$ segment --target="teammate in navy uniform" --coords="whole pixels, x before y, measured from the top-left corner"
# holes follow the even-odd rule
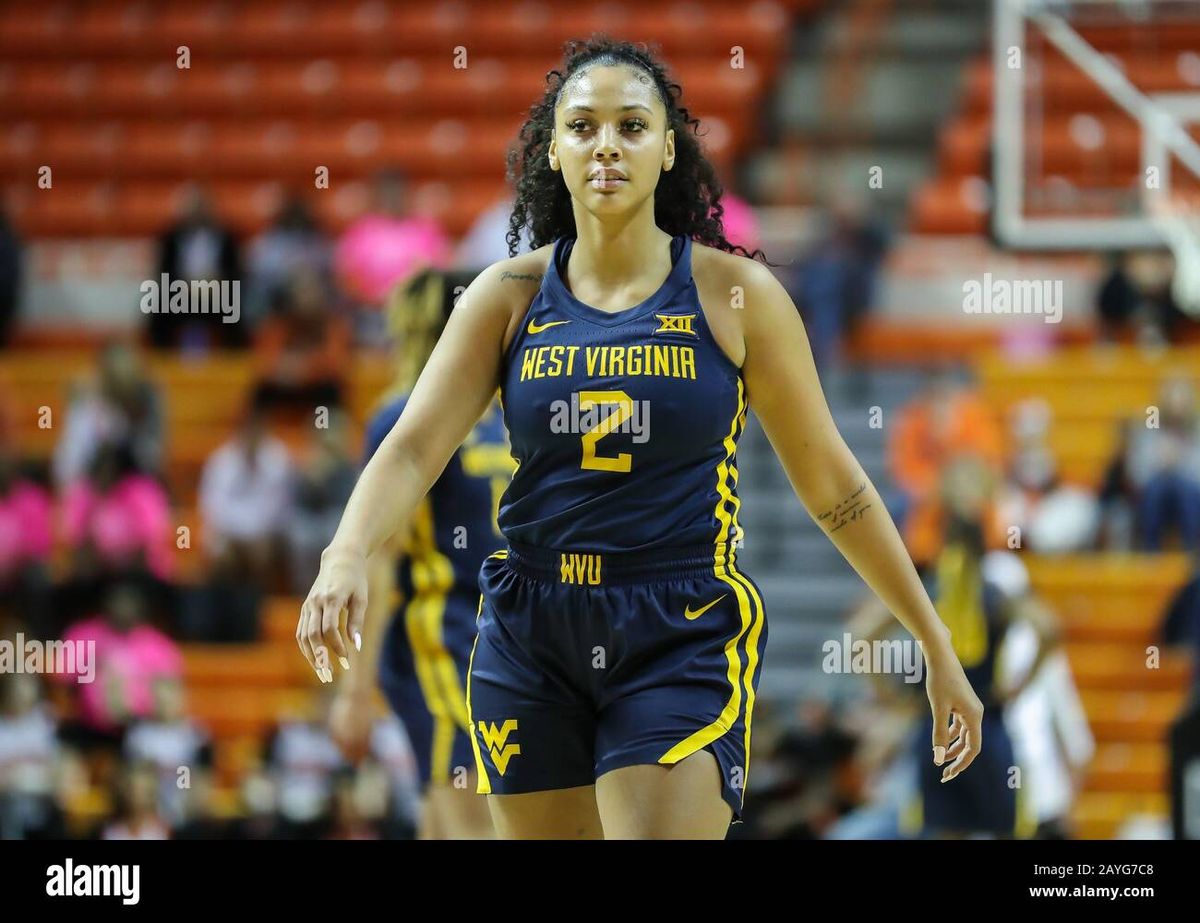
[[[477,781],[466,706],[466,672],[476,631],[479,569],[487,554],[504,544],[496,522],[497,504],[514,468],[498,403],[494,403],[478,422],[412,516],[409,532],[373,558],[369,575],[371,614],[363,628],[363,654],[378,661],[378,681],[394,712],[401,718],[412,742],[424,795],[419,833],[422,839],[474,838],[491,835],[490,817],[483,801],[475,796]],[[372,457],[403,411],[412,387],[443,328],[455,301],[476,274],[426,270],[396,292],[389,309],[389,326],[398,350],[396,379],[367,425],[364,465]],[[344,746],[361,747],[370,725],[366,720],[375,686],[368,671],[360,671],[342,688],[332,711],[336,735]]]
[[[1020,690],[1003,688],[997,665],[1003,641],[1013,619],[1034,615],[1016,611],[1020,601],[1008,598],[999,586],[985,577],[984,507],[991,490],[989,472],[984,464],[968,456],[949,464],[943,476],[943,495],[948,514],[943,547],[930,571],[929,581],[940,617],[950,630],[955,649],[969,681],[985,707],[982,729],[989,743],[972,772],[956,785],[943,785],[935,766],[920,759],[917,788],[902,813],[902,831],[939,839],[983,835],[1008,838],[1032,836],[1037,824],[1021,779],[1014,748],[1004,717],[1004,705]],[[1035,675],[1049,646],[1042,627],[1031,619],[1039,644],[1028,675]],[[914,735],[913,746],[921,752],[932,731],[931,719],[925,720]]]
[[[737,443],[752,405],[802,502],[876,593],[924,646],[934,724],[932,756],[952,778],[976,758],[982,710],[879,495],[837,432],[823,397],[799,313],[771,271],[723,237],[719,185],[701,150],[696,128],[662,65],[641,47],[599,38],[569,45],[563,68],[549,74],[547,93],[532,109],[510,162],[517,189],[508,238],[511,253],[527,227],[534,250],[487,267],[462,296],[401,416],[360,478],[299,617],[297,644],[325,682],[349,661],[366,606],[366,558],[404,525],[499,388],[517,470],[501,501],[499,522],[508,546],[486,560],[480,572],[479,627],[466,689],[479,781],[502,837],[721,838],[739,814],[747,780],[754,703],[767,633],[762,593],[738,567]]]

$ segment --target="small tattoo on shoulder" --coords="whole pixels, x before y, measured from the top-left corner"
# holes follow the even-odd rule
[[[863,495],[866,489],[866,483],[862,482],[854,492],[832,509],[823,513],[818,516],[818,522],[828,527],[831,534],[851,522],[858,520],[873,504],[863,504]]]
[[[539,282],[543,279],[543,274],[521,273],[516,273],[504,271],[500,277],[500,281],[512,280],[523,281],[532,281]]]

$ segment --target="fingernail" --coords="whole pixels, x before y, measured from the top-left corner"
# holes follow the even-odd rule
[[[933,748],[934,752],[934,761],[936,765],[940,765],[944,762],[945,756],[945,748],[941,746],[936,746]]]
[[[323,681],[330,684],[333,680],[332,672],[330,668],[327,667],[322,669],[322,677]]]
[[[356,632],[354,638],[356,650],[361,651],[362,641],[360,632]]]
[[[349,660],[343,656],[339,656],[339,662],[344,670],[350,670],[350,665]]]

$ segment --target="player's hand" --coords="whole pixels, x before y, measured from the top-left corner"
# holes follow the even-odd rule
[[[347,684],[340,687],[333,701],[329,715],[329,727],[331,735],[350,761],[356,763],[368,752],[373,721],[373,689],[369,686]]]
[[[948,759],[952,761],[943,772],[942,782],[947,782],[966,769],[979,753],[982,747],[981,726],[984,709],[966,677],[960,662],[950,649],[945,652],[931,655],[926,651],[926,687],[933,717],[933,758],[936,765],[944,765]]]
[[[330,547],[322,553],[320,571],[302,607],[296,631],[296,639],[301,651],[323,683],[333,682],[331,663],[335,658],[345,671],[350,669],[349,652],[352,638],[356,649],[361,648],[361,633],[367,605],[367,577],[365,556],[357,550]],[[349,614],[345,628],[341,624],[341,612],[348,609]]]

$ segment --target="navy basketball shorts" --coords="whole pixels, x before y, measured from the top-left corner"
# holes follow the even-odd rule
[[[388,628],[379,663],[379,683],[392,709],[404,724],[414,751],[421,787],[456,782],[461,785],[466,773],[475,766],[466,705],[466,679],[478,608],[477,601],[461,593],[417,595],[396,614]]]
[[[906,831],[928,835],[940,833],[972,833],[1005,836],[1021,836],[1030,831],[1029,800],[1022,794],[1021,779],[1013,770],[1016,764],[1012,742],[1005,725],[1001,708],[993,704],[985,709],[982,725],[982,749],[968,768],[946,784],[939,781],[947,764],[938,767],[932,760],[932,717],[928,714],[917,729],[914,747],[919,768],[917,790],[914,801],[907,805],[903,826]]]
[[[672,765],[704,748],[713,754],[720,768],[722,796],[740,821],[747,776],[752,713],[767,639],[765,613],[758,587],[732,564],[717,563],[714,546],[676,549],[651,554],[569,553],[513,545],[486,560],[481,570],[478,633],[470,665],[467,695],[481,793],[518,794],[590,785],[608,771],[640,764]]]

